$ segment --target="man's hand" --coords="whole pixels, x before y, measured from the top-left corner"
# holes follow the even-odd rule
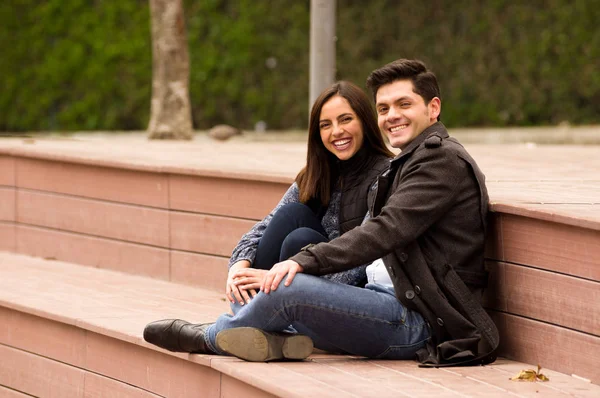
[[[260,290],[267,294],[272,290],[276,290],[280,283],[286,275],[288,275],[284,284],[285,286],[289,286],[292,282],[296,273],[300,273],[303,272],[303,268],[297,263],[291,260],[287,260],[276,264],[268,271],[261,284]]]
[[[251,264],[248,260],[240,260],[232,265],[229,270],[226,285],[226,296],[231,303],[233,303],[236,301],[242,305],[249,300],[248,292],[245,290],[240,290],[236,285],[234,281],[234,276],[237,271],[244,269],[250,268]]]
[[[256,294],[261,285],[262,281],[267,274],[267,270],[250,268],[244,268],[237,271],[233,274],[233,279],[234,283],[240,291],[247,291],[250,297],[253,298]]]

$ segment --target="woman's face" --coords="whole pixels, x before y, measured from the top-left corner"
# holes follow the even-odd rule
[[[355,113],[346,99],[338,95],[330,98],[323,106],[320,113],[319,126],[321,139],[326,149],[336,156],[339,160],[347,160],[353,157],[359,150],[362,146],[364,137],[363,136],[362,123]]]

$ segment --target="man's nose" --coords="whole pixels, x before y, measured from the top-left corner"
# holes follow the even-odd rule
[[[393,106],[389,108],[387,115],[387,120],[390,121],[396,120],[400,118],[401,116],[400,108],[399,110],[398,108]]]

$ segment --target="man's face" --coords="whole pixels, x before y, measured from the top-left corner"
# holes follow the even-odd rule
[[[441,108],[441,103],[438,97],[434,97],[428,104],[425,104],[424,99],[413,91],[413,84],[411,80],[398,80],[382,86],[378,90],[376,96],[376,108],[378,116],[378,124],[381,131],[386,134],[392,147],[403,149],[424,130],[436,122]]]

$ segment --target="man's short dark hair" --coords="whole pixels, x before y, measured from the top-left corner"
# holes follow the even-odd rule
[[[435,97],[442,98],[435,74],[429,70],[425,64],[419,60],[399,59],[373,71],[367,79],[367,86],[372,93],[375,103],[379,88],[384,85],[392,83],[399,80],[411,80],[413,84],[413,91],[423,98],[426,105]]]

